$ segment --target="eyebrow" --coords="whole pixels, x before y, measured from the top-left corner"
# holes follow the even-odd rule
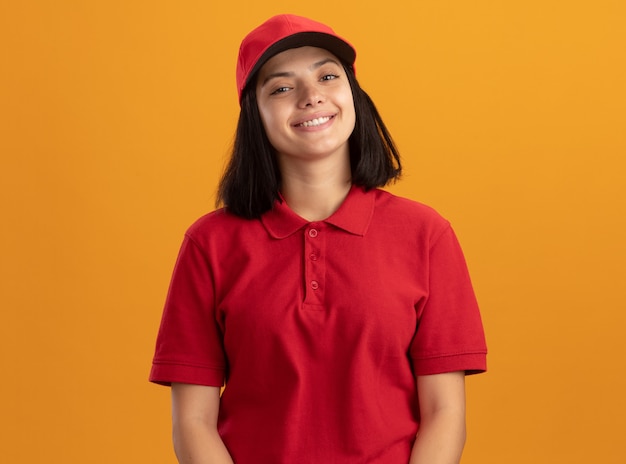
[[[266,76],[261,85],[261,87],[266,86],[267,82],[275,78],[286,77],[294,77],[296,73],[290,72],[276,72]],[[326,58],[322,60],[314,63],[307,68],[312,71],[315,70],[328,63],[333,63],[341,67],[341,65],[334,59],[330,58]]]

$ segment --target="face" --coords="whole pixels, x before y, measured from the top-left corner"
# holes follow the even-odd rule
[[[271,144],[277,150],[279,162],[283,163],[289,160],[303,160],[307,161],[329,157],[342,157],[349,158],[348,140],[354,129],[356,117],[351,89],[345,71],[338,58],[325,49],[310,47],[302,47],[288,50],[276,55],[266,62],[259,72],[256,89],[258,106],[266,133]]]

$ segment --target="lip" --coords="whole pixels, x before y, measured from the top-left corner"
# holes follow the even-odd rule
[[[318,128],[323,127],[332,122],[335,117],[336,117],[337,113],[327,112],[320,112],[318,113],[314,113],[303,117],[293,123],[292,122],[292,127],[300,129],[314,129]],[[318,125],[312,126],[302,126],[303,123],[312,121],[321,118],[329,118],[329,120]]]

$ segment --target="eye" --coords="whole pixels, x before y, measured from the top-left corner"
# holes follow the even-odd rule
[[[280,87],[271,92],[270,95],[275,95],[283,93],[291,89],[288,87],[282,86],[284,87]]]
[[[324,81],[328,81],[333,80],[339,78],[339,75],[333,74],[327,74],[323,76],[322,76],[321,80]]]

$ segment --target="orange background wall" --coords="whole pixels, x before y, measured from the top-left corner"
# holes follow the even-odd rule
[[[232,139],[237,113],[234,66],[239,41],[247,31],[272,14],[292,11],[327,22],[357,45],[360,82],[377,103],[404,156],[406,176],[391,190],[432,205],[452,221],[465,249],[488,332],[490,373],[468,379],[469,439],[463,463],[624,463],[625,400],[626,154],[625,86],[626,8],[623,1],[472,1],[410,0],[313,2],[122,1],[22,1],[0,5],[0,196],[2,219],[0,230],[0,350],[1,382],[0,463],[175,463],[170,443],[168,390],[146,382],[164,296],[183,231],[197,217],[212,208],[215,186]]]

